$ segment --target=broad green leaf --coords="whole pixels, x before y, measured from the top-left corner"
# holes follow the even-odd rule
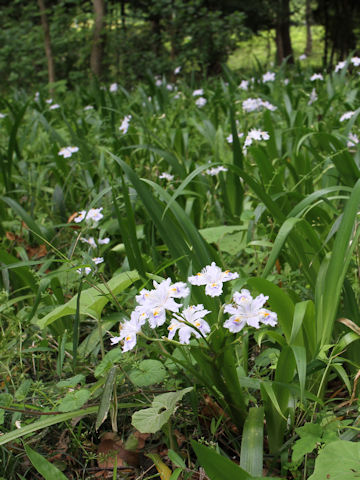
[[[83,385],[85,381],[85,375],[81,374],[79,374],[64,380],[59,381],[56,385],[56,387],[61,388],[74,388],[79,384]]]
[[[339,440],[326,445],[320,452],[315,462],[315,469],[313,474],[309,478],[309,480],[324,480],[328,479],[333,480],[358,480],[360,476],[360,442],[355,442],[343,441]]]
[[[27,455],[35,468],[44,478],[46,480],[67,480],[67,477],[56,467],[47,460],[40,454],[32,449],[27,445],[24,446]]]
[[[242,226],[238,226],[234,225],[234,226],[221,225],[221,226],[205,228],[199,230],[200,233],[208,243],[218,243],[226,234],[230,234],[236,232],[240,230],[246,230],[246,227]]]
[[[91,394],[89,390],[85,389],[81,389],[69,393],[63,398],[58,407],[58,411],[63,412],[69,412],[75,410],[77,410],[83,406],[89,399]]]
[[[92,287],[81,292],[80,307],[80,314],[89,316],[99,318],[104,307],[111,299],[111,295],[106,287],[99,283],[96,288]],[[42,329],[62,317],[69,315],[75,315],[77,306],[77,295],[75,295],[69,302],[56,308],[44,317],[35,321],[36,324]],[[140,278],[138,273],[135,270],[118,274],[108,281],[107,284],[111,292],[116,295],[122,292]]]
[[[213,449],[192,440],[191,443],[200,464],[204,468],[207,475],[211,480],[267,480],[265,479],[274,480],[282,480],[278,477],[254,477],[252,476],[239,466],[227,458],[219,454]]]
[[[111,369],[114,364],[119,362],[123,354],[121,348],[114,348],[107,352],[106,354],[102,360],[97,366],[94,373],[95,377],[98,378],[103,375],[104,372]]]
[[[182,399],[185,394],[191,391],[194,387],[189,387],[176,392],[171,392],[159,395],[152,400],[152,405],[151,407],[134,413],[132,417],[132,425],[142,433],[154,433],[160,430],[165,423],[169,420],[175,409],[176,403]]]
[[[337,233],[329,261],[326,258],[322,266],[322,271],[317,281],[315,294],[317,335],[320,348],[330,341],[344,279],[355,247],[360,234],[360,228],[356,221],[360,203],[360,178],[356,183],[349,199],[346,204],[339,229]]]
[[[295,443],[293,447],[292,460],[295,464],[296,463],[304,458],[302,457],[307,454],[312,452],[321,442],[322,435],[323,429],[320,424],[306,423],[304,426],[300,427],[295,430],[300,437]]]
[[[157,383],[161,383],[164,379],[166,375],[166,371],[162,363],[158,360],[146,359],[141,362],[138,366],[129,373],[129,378],[135,385],[140,387],[153,385]]]
[[[251,407],[250,409],[243,428],[242,437],[240,457],[240,466],[249,473],[254,476],[261,476],[263,469],[263,441],[264,419],[264,408]]]

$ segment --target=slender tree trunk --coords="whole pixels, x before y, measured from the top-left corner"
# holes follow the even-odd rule
[[[38,0],[38,4],[40,12],[41,20],[42,27],[44,32],[44,39],[45,51],[47,59],[48,67],[48,80],[50,84],[55,82],[56,79],[55,74],[54,58],[53,58],[51,46],[51,42],[49,26],[46,13],[46,9],[45,5],[44,0]]]
[[[306,0],[306,11],[305,15],[306,25],[306,41],[305,54],[307,55],[311,55],[312,51],[312,33],[311,29],[312,19],[311,0]]]
[[[92,73],[96,76],[100,77],[102,70],[102,62],[104,42],[104,37],[103,33],[105,25],[105,0],[93,0],[94,12],[95,16],[93,40],[90,61],[90,65]]]
[[[276,33],[276,44],[277,48],[276,57],[277,63],[280,64],[284,59],[288,57],[288,63],[294,63],[292,46],[291,42],[290,31],[290,11],[289,0],[280,0],[279,8],[277,12],[277,16],[275,29]]]

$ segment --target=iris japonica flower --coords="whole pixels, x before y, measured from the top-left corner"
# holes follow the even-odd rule
[[[79,148],[75,146],[70,146],[61,148],[58,154],[59,156],[63,156],[63,158],[69,158],[73,155],[71,154],[78,152]]]
[[[350,132],[349,135],[347,145],[348,148],[354,147],[359,143],[359,139],[357,135]]]
[[[144,323],[140,318],[138,312],[133,311],[131,315],[131,319],[123,323],[121,327],[120,334],[118,337],[114,337],[110,339],[112,345],[116,344],[123,340],[123,346],[122,351],[125,352],[131,350],[135,347],[137,339],[137,335],[141,330],[141,328]]]
[[[322,74],[320,73],[315,73],[310,77],[310,81],[322,80],[324,79]]]
[[[189,344],[191,335],[194,334],[196,338],[200,338],[201,334],[205,337],[210,331],[210,325],[202,318],[211,312],[206,310],[202,304],[197,304],[184,309],[181,314],[174,314],[170,324],[168,328],[169,332],[168,338],[173,339],[177,331],[178,332],[180,344]],[[191,327],[192,324],[196,328]]]
[[[307,55],[306,54],[302,54],[299,56],[299,60],[301,61],[307,59]]]
[[[340,118],[339,121],[342,122],[346,120],[348,120],[356,113],[353,111],[347,111],[349,112],[345,112]]]
[[[255,111],[261,110],[261,108],[265,108],[271,111],[274,111],[278,108],[267,101],[263,101],[262,99],[258,98],[248,98],[242,102],[242,107],[244,111],[249,113]]]
[[[84,210],[80,211],[77,217],[73,218],[75,223],[79,223],[83,221],[84,219],[88,222],[92,222],[96,223],[102,219],[104,215],[100,212],[103,210],[103,206],[99,208],[92,208],[88,211]]]
[[[174,175],[170,174],[166,172],[164,172],[159,175],[159,179],[164,179],[168,181],[172,181],[174,179]]]
[[[233,296],[233,304],[225,304],[224,311],[226,313],[230,313],[231,315],[229,319],[225,321],[224,328],[227,328],[230,332],[235,333],[239,332],[247,325],[258,329],[261,323],[272,326],[277,325],[277,314],[262,307],[264,306],[269,297],[262,294],[258,295],[255,300],[247,289],[242,289],[241,292],[236,292]]]
[[[163,325],[166,319],[166,311],[178,312],[182,305],[175,302],[174,298],[183,298],[189,295],[190,291],[186,284],[183,282],[178,282],[171,285],[171,279],[169,278],[158,284],[155,280],[153,284],[155,288],[151,291],[144,289],[136,297],[136,299],[139,304],[134,310],[139,313],[139,318],[144,321],[148,319],[150,327],[153,328]]]
[[[126,134],[127,132],[129,127],[130,121],[132,117],[131,115],[127,115],[129,116],[125,116],[123,120],[119,129],[123,134]]]
[[[352,57],[351,59],[351,63],[356,67],[360,66],[360,57],[354,56],[356,57]]]
[[[316,101],[317,101],[318,97],[315,87],[311,92],[309,102],[308,100],[308,105],[310,105]]]
[[[273,72],[265,72],[267,73],[263,74],[262,79],[263,83],[264,83],[276,80],[275,79],[275,73]]]
[[[270,139],[268,132],[259,130],[260,129],[251,129],[248,133],[248,134],[245,140],[243,148],[243,153],[246,154],[247,152],[247,147],[248,147],[253,144],[253,140],[259,141],[260,140],[264,140],[266,141]]]
[[[335,67],[335,73],[337,73],[337,72],[342,70],[345,67],[346,63],[345,61],[340,61]]]
[[[224,272],[221,271],[221,268],[216,265],[214,261],[212,264],[207,266],[200,272],[195,275],[188,278],[188,281],[193,285],[201,286],[202,285],[206,285],[205,291],[206,295],[213,297],[221,295],[223,290],[223,283],[235,279],[239,277],[238,273],[231,273],[228,269]]]
[[[201,108],[206,105],[207,101],[206,98],[202,97],[200,97],[195,101],[196,107],[197,105],[200,109]]]
[[[58,104],[54,104],[50,106],[49,109],[50,110],[54,110],[60,108],[60,105]]]
[[[195,96],[202,96],[204,94],[204,90],[202,89],[197,89],[193,91],[192,95]]]
[[[248,90],[249,82],[250,81],[244,80],[243,79],[239,85],[239,88],[245,91],[247,91]]]
[[[0,119],[1,119],[6,117],[6,114],[0,113]]]
[[[118,89],[118,84],[116,83],[112,83],[109,88],[109,91],[113,93],[117,91]]]
[[[215,167],[208,169],[205,171],[207,175],[214,176],[218,175],[221,172],[225,172],[229,170],[226,167],[222,166],[217,166],[219,167]]]
[[[174,70],[174,74],[177,75],[180,73],[182,67],[180,66],[176,67]]]

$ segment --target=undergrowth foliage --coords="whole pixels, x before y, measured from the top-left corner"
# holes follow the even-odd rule
[[[0,100],[1,276],[0,418],[3,479],[24,478],[36,471],[47,478],[95,478],[95,474],[148,479],[158,471],[166,480],[197,478],[202,466],[210,479],[275,477],[319,479],[336,469],[344,448],[347,466],[356,476],[357,432],[357,373],[360,369],[359,256],[360,155],[359,144],[359,58],[351,57],[329,73],[312,71],[305,58],[289,71],[284,64],[278,71],[258,72],[251,78],[239,78],[225,67],[222,78],[195,85],[176,70],[171,83],[164,77],[152,77],[129,92],[117,83],[105,86],[93,83],[86,89],[35,92],[31,98],[20,91]],[[115,451],[116,459],[101,459],[99,452]]]

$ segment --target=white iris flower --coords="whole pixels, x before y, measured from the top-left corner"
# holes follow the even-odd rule
[[[168,328],[169,332],[168,338],[173,339],[177,331],[178,332],[180,344],[189,344],[191,335],[194,334],[196,338],[200,338],[201,334],[205,337],[210,331],[210,327],[203,317],[211,311],[206,310],[202,304],[197,304],[184,309],[180,315],[174,314],[171,323]],[[191,327],[192,324],[196,328]]]
[[[258,295],[255,300],[247,289],[242,289],[241,292],[235,292],[233,299],[233,304],[226,304],[223,311],[231,314],[230,318],[224,323],[224,328],[227,328],[230,332],[235,333],[239,332],[247,325],[255,328],[259,328],[261,323],[272,326],[277,325],[277,314],[262,307],[264,306],[269,297],[262,294]]]
[[[216,265],[214,261],[212,264],[207,266],[200,272],[195,275],[188,278],[188,281],[193,285],[206,285],[205,291],[206,295],[213,297],[221,295],[223,290],[223,283],[235,279],[239,277],[238,273],[232,273],[228,270],[224,272],[222,272],[221,268]]]

